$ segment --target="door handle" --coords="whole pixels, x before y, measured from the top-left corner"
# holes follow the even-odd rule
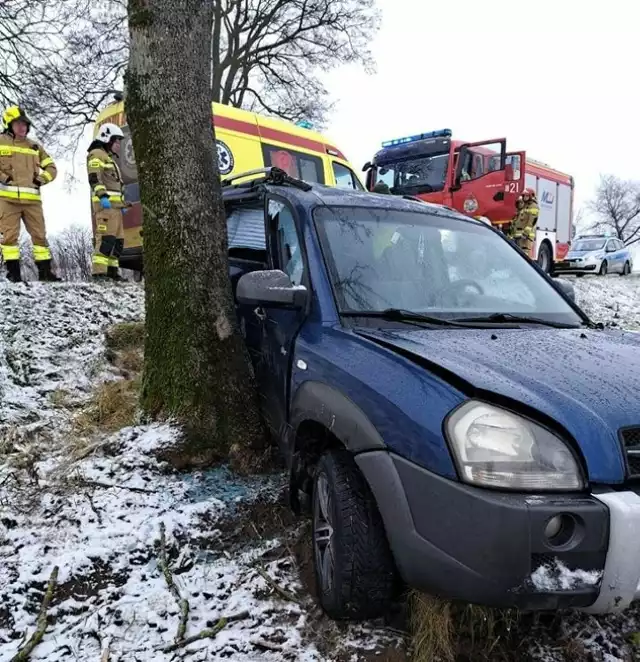
[[[253,312],[260,321],[264,321],[266,318],[266,314],[262,308],[263,307],[256,307]]]

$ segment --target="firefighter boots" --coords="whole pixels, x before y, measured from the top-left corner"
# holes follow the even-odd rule
[[[51,265],[51,260],[45,260],[36,262],[38,273],[39,281],[56,282],[60,282],[62,279],[55,275],[52,270]]]
[[[23,282],[21,277],[20,264],[20,260],[9,260],[5,262],[7,272],[7,276],[8,280],[12,282],[17,283]]]
[[[119,282],[120,281],[124,281],[125,279],[120,276],[118,267],[109,266],[107,270],[107,277],[111,279]]]

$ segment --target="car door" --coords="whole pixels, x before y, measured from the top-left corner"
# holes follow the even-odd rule
[[[288,419],[288,407],[290,392],[290,379],[295,340],[306,316],[306,310],[257,307],[253,313],[261,328],[261,354],[259,360],[254,361],[264,417],[272,433],[280,440]],[[294,285],[303,285],[309,289],[308,269],[294,210],[288,202],[276,196],[268,196],[265,202],[265,217],[269,265],[273,269],[280,269],[288,275]]]
[[[619,259],[619,254],[618,247],[616,239],[609,239],[606,245],[605,252],[605,257],[607,261],[608,267],[608,272],[617,272],[620,270]]]

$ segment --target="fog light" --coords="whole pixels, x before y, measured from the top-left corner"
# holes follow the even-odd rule
[[[547,522],[544,532],[548,544],[553,547],[560,547],[565,545],[571,541],[576,530],[576,522],[573,516],[565,513],[561,513],[550,518]]]
[[[547,539],[551,539],[558,535],[558,534],[562,528],[563,523],[563,519],[561,515],[556,515],[549,520],[545,528],[545,535]]]

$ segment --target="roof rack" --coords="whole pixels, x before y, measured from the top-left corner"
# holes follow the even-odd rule
[[[231,177],[227,177],[222,183],[222,187],[232,186],[233,181],[256,175],[265,175],[259,179],[259,183],[266,183],[278,185],[290,185],[306,192],[311,190],[312,186],[306,182],[289,176],[285,171],[279,168],[273,166],[270,167],[255,169],[239,173]],[[247,182],[247,184],[254,184],[257,180],[252,180],[251,182]]]

